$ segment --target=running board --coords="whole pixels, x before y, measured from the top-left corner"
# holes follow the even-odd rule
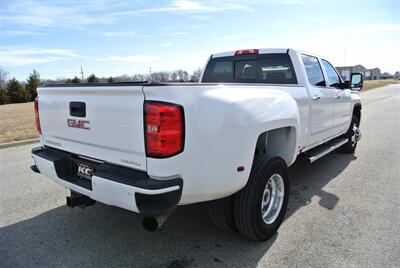
[[[349,141],[345,138],[341,138],[334,141],[320,146],[316,149],[312,150],[307,158],[310,163],[312,163],[322,157],[338,148]]]

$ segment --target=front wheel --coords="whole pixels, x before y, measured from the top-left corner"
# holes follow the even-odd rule
[[[344,137],[348,139],[348,142],[341,146],[340,148],[340,152],[348,154],[354,153],[356,148],[357,144],[361,137],[360,125],[360,121],[358,117],[354,115],[353,114],[351,123],[349,128]]]
[[[266,240],[273,236],[281,224],[284,218],[288,204],[289,190],[289,182],[287,170],[287,166],[284,160],[278,157],[270,157],[263,154],[259,154],[255,158],[249,180],[246,186],[235,195],[234,215],[237,228],[241,234],[255,240]]]

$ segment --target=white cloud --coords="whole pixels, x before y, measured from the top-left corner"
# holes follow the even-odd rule
[[[277,5],[297,5],[310,6],[314,6],[319,4],[319,1],[305,0],[273,0],[269,2],[267,2],[268,4]]]
[[[48,58],[28,57],[24,57],[9,55],[0,55],[0,66],[14,67],[15,66],[24,66],[34,64],[51,62],[57,59],[52,58]]]
[[[301,4],[299,5],[305,4],[305,1],[301,0],[276,0],[272,1],[275,2],[277,4]]]
[[[169,42],[163,42],[159,45],[162,47],[170,47],[173,45]]]
[[[97,6],[93,3],[90,4],[84,3],[77,5],[71,5],[61,4],[57,2],[47,2],[25,1],[11,1],[2,7],[2,11],[0,17],[0,21],[11,24],[15,24],[38,27],[50,27],[54,26],[61,27],[79,27],[83,25],[98,24],[109,24],[114,22],[115,18],[104,16],[98,13],[90,14],[89,13],[97,10]]]
[[[229,35],[224,35],[220,37],[216,38],[216,40],[227,40],[240,39],[247,38],[251,35],[247,34],[227,34]]]
[[[25,49],[16,49],[8,50],[5,52],[9,55],[17,55],[15,56],[24,55],[55,55],[59,56],[76,57],[81,57],[74,50],[66,49],[48,49],[32,48],[29,48]]]
[[[137,34],[133,31],[119,32],[114,32],[108,31],[110,32],[104,32],[100,34],[106,37],[129,37],[134,36]]]
[[[29,48],[19,48],[15,49],[5,48],[0,48],[0,65],[9,67],[16,66],[23,66],[41,63],[45,63],[63,59],[70,58],[82,57],[73,50],[65,49],[51,49]]]
[[[61,2],[56,1],[42,2],[29,0],[25,1],[14,0],[4,4],[0,16],[0,22],[5,24],[14,25],[20,25],[39,28],[61,27],[65,27],[78,29],[88,25],[103,24],[112,24],[122,19],[121,16],[133,16],[142,14],[161,13],[178,13],[203,14],[227,11],[244,11],[251,12],[254,10],[247,5],[225,0],[204,2],[200,1],[184,0],[179,0],[173,1],[165,6],[157,7],[129,9],[129,2],[114,3],[113,1],[87,1],[77,2],[73,1]]]
[[[357,25],[346,28],[336,29],[337,31],[346,32],[352,32],[357,33],[361,31],[364,32],[373,32],[371,31],[378,32],[385,32],[400,31],[400,24],[366,24],[362,25]]]
[[[172,32],[166,35],[173,35],[177,36],[181,35],[185,35],[188,33],[186,32]]]
[[[146,55],[127,55],[125,56],[110,56],[103,58],[96,59],[96,61],[105,62],[150,62],[158,60],[159,58],[158,56]]]
[[[16,30],[2,30],[4,31],[0,31],[0,34],[3,35],[3,34],[6,35],[42,35],[45,33],[39,32],[30,31]]]
[[[187,0],[176,0],[169,5],[162,7],[154,8],[150,8],[130,10],[112,13],[111,16],[129,16],[141,14],[146,13],[174,13],[178,12],[189,13],[214,13],[214,12],[234,10],[239,11],[253,11],[253,9],[248,6],[227,1],[211,2],[206,3],[202,2]]]
[[[152,38],[165,37],[178,36],[182,36],[188,34],[188,32],[177,32],[179,31],[173,32],[169,32],[158,34],[135,34],[137,33],[133,31],[129,31],[123,32],[125,31],[121,31],[115,32],[110,31],[106,32],[103,32],[99,34],[105,37],[126,37],[145,38]]]

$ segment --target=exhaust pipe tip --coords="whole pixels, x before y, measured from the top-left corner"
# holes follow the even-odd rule
[[[145,217],[143,220],[143,225],[144,229],[150,232],[154,232],[154,231],[158,230],[161,225],[157,220],[155,217]]]
[[[154,217],[150,216],[146,216],[143,220],[143,225],[144,229],[150,232],[153,232],[159,229],[163,223],[167,220],[172,211],[169,212],[163,215]]]

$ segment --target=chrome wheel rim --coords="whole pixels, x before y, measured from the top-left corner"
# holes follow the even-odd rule
[[[273,174],[269,179],[265,187],[262,198],[261,207],[261,214],[263,221],[267,224],[271,224],[275,221],[279,214],[281,210],[283,202],[284,196],[284,184],[283,177],[279,174]]]
[[[353,130],[352,128],[353,134],[351,138],[352,146],[355,146],[358,141],[360,140],[361,136],[361,132],[356,122],[355,124],[354,122],[353,126]]]

